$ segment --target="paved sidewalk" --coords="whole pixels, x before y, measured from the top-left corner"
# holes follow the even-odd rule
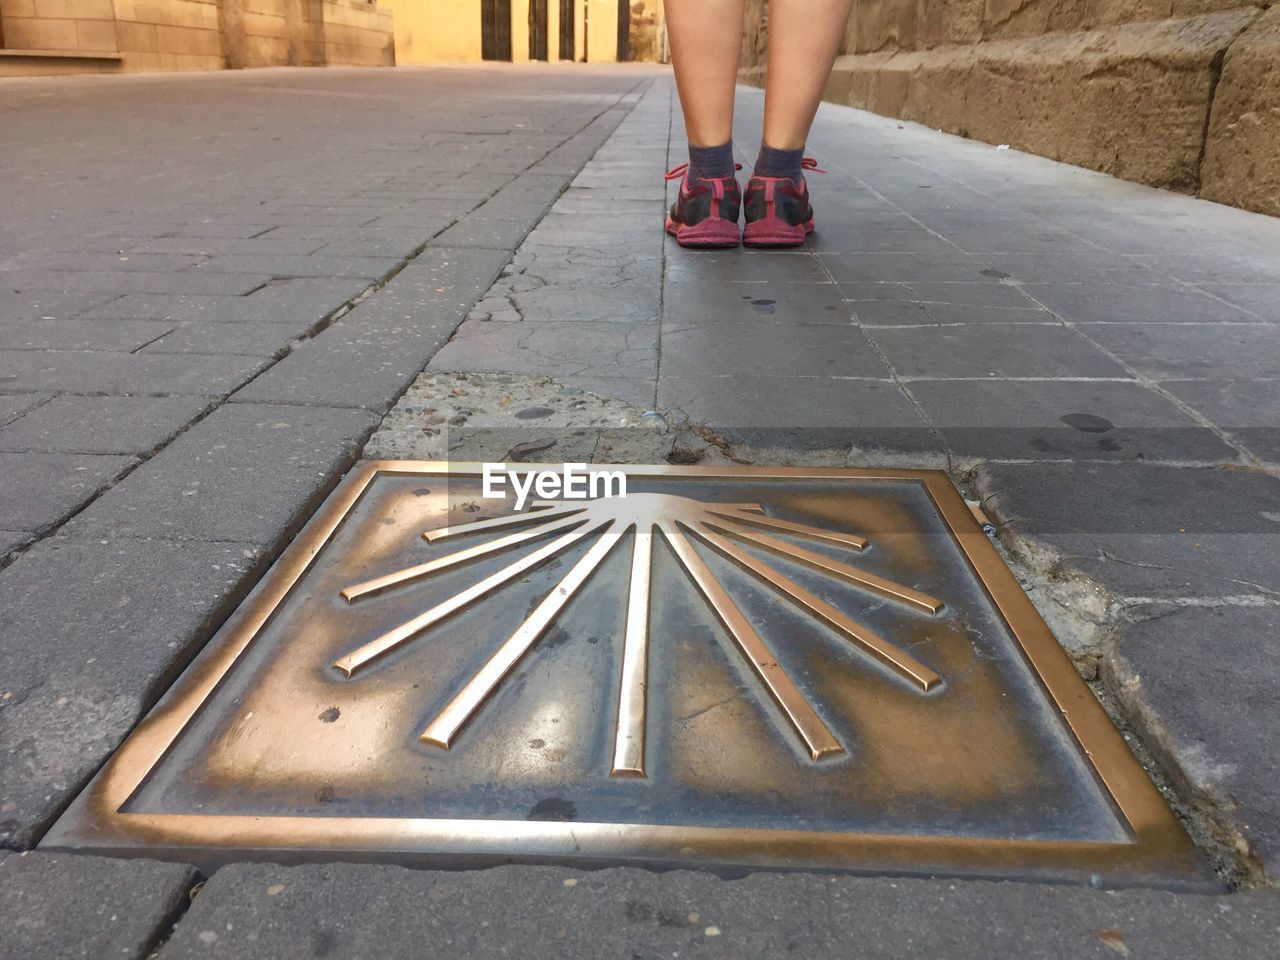
[[[800,252],[689,252],[651,230],[675,190],[635,174],[685,157],[678,113],[656,86],[529,236],[502,277],[428,366],[429,371],[548,373],[567,386],[619,398],[712,436],[717,453],[742,462],[943,467],[990,512],[1040,607],[1124,724],[1133,728],[1226,860],[1248,849],[1233,873],[1254,876],[1280,856],[1280,765],[1272,745],[1280,732],[1280,709],[1270,692],[1280,659],[1280,222],[844,108],[823,105],[809,147],[828,173],[811,177],[820,229]],[[759,136],[760,92],[741,90],[738,157],[748,165]],[[574,212],[600,206],[628,214],[581,229]]]
[[[272,72],[0,83],[0,222],[0,610],[0,915],[0,956],[228,956],[387,956],[430,948],[441,956],[749,956],[791,950],[799,955],[1264,956],[1280,934],[1274,883],[1280,854],[1280,712],[1272,692],[1280,659],[1280,223],[842,108],[823,106],[810,147],[829,174],[813,178],[820,233],[799,253],[687,253],[662,239],[663,169],[684,157],[673,85],[661,70],[570,68]],[[74,857],[37,849],[46,828],[199,649],[326,493],[360,455],[466,453],[493,423],[554,443],[540,458],[653,459],[943,467],[993,515],[1016,570],[1229,884],[1260,889],[1215,897],[951,881],[566,871],[531,868],[445,874],[374,865],[231,866],[205,879],[184,865]],[[459,413],[478,433],[440,429],[441,386],[491,375],[556,415],[516,422],[498,406]],[[744,163],[758,139],[759,92],[742,90],[739,130]]]

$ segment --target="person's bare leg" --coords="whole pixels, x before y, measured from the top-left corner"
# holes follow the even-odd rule
[[[665,0],[666,21],[673,65],[689,143],[695,147],[712,147],[728,143],[732,136],[734,93],[741,50],[745,0]]]
[[[751,247],[790,247],[800,245],[815,228],[815,219],[803,171],[806,167],[803,150],[847,23],[853,0],[771,0],[770,7],[765,105],[762,143],[744,194],[745,215],[743,243]]]
[[[672,59],[689,142],[688,167],[671,171],[668,178],[682,177],[676,199],[666,218],[666,231],[684,247],[730,247],[739,244],[740,188],[736,178],[732,139],[734,96],[742,39],[745,0],[666,0],[666,19]]]
[[[848,22],[853,0],[771,0],[768,31],[768,49],[763,141],[767,146],[780,150],[795,150],[803,148]]]

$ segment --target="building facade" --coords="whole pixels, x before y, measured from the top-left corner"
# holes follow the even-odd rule
[[[468,63],[488,61],[524,62],[545,61],[607,62],[661,59],[661,45],[655,42],[662,22],[661,0],[452,0],[379,0],[394,12],[397,63]]]
[[[502,61],[609,61],[663,58],[661,0],[265,0],[0,0],[0,76],[67,73],[213,69],[276,66],[379,65]]]
[[[0,75],[35,75],[52,73],[199,70],[260,66],[387,65],[394,64],[392,12],[374,0],[0,0]]]

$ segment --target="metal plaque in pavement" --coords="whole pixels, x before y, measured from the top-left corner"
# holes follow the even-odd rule
[[[362,464],[341,484],[203,652],[55,826],[44,846],[196,860],[358,858],[459,867],[509,861],[700,866],[723,870],[795,868],[1067,879],[1198,887],[1212,880],[1190,840],[944,474],[936,471],[462,464],[381,461]]]

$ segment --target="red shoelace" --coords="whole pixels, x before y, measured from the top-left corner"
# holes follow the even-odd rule
[[[671,169],[664,174],[664,180],[668,181],[684,177],[690,165],[686,162]],[[818,167],[816,159],[812,157],[803,157],[801,165],[802,170],[823,174],[828,173],[825,169]],[[744,166],[740,163],[734,163],[735,171],[740,171]],[[726,178],[708,178],[712,179],[728,179]]]
[[[669,181],[683,177],[688,170],[689,164],[686,162],[668,171],[664,175],[664,180]],[[742,163],[734,163],[735,172],[743,169]],[[728,179],[726,178],[706,178],[709,179]]]

